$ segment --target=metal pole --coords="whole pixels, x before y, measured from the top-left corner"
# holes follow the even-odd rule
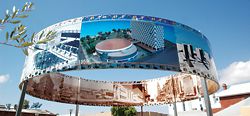
[[[177,111],[176,101],[175,103],[174,101],[173,106],[174,112],[174,116],[178,116]]]
[[[210,101],[209,96],[207,85],[206,78],[204,77],[199,78],[201,79],[203,89],[204,93],[204,98],[206,109],[207,116],[213,116],[212,109],[211,110],[211,105]]]
[[[183,111],[186,111],[185,106],[185,101],[182,102],[183,107]]]
[[[28,84],[28,80],[25,80],[22,86],[22,89],[20,98],[17,112],[16,112],[15,116],[20,116],[22,111],[22,108],[25,96],[26,90]]]
[[[174,116],[178,116],[177,112],[176,99],[176,95],[175,84],[173,76],[172,78],[172,87],[173,91],[172,89],[174,99],[173,106],[174,112]]]
[[[77,99],[77,103],[78,101],[80,91],[80,87],[81,79],[80,78],[82,77],[79,77],[78,80],[78,86]],[[79,104],[76,104],[75,116],[78,116],[79,112]]]
[[[143,106],[141,106],[141,116],[143,116]]]
[[[79,106],[80,105],[76,104],[76,109],[75,116],[78,116],[79,110]]]
[[[70,113],[70,116],[71,116],[73,109],[69,109]]]

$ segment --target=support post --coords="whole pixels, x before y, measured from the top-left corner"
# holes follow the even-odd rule
[[[173,76],[171,77],[172,81],[172,90],[174,99],[173,104],[174,116],[178,116],[176,102],[176,94],[175,81]]]
[[[183,109],[183,111],[186,111],[185,106],[185,101],[182,101]]]
[[[141,106],[141,116],[143,116],[143,106]]]
[[[23,82],[21,94],[19,102],[17,111],[16,112],[15,116],[20,116],[22,111],[22,108],[25,97],[26,90],[28,82],[28,80],[26,80]]]
[[[75,116],[78,116],[79,110],[79,106],[80,105],[76,104]]]
[[[70,115],[71,116],[73,109],[69,109]]]
[[[207,85],[207,82],[205,77],[202,77],[200,78],[201,80],[204,93],[204,101],[205,103],[207,116],[213,116],[212,109],[211,110],[211,105],[210,101],[209,96]]]
[[[78,100],[80,92],[80,87],[81,83],[80,85],[81,81],[81,77],[79,77],[78,80],[78,86],[77,99],[76,108],[75,112],[75,116],[78,116],[79,112],[79,104],[77,104],[78,102]]]
[[[174,112],[174,116],[178,116],[177,111],[176,101],[175,103],[174,101],[173,106]]]

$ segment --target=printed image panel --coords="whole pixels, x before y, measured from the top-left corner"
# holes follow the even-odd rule
[[[210,78],[215,79],[217,78],[216,67],[215,69],[214,61],[212,55],[211,55],[204,50],[200,48],[194,48],[193,45],[187,44],[177,44],[178,50],[178,54],[179,58],[180,66],[184,73],[185,72],[189,72],[196,73],[199,75],[205,75]]]
[[[175,33],[176,39],[176,43],[179,44],[189,44],[193,46],[193,48],[198,48],[202,49],[209,54],[212,55],[212,50],[211,52],[210,44],[206,37],[197,31],[189,27],[182,25],[175,25],[173,26]]]
[[[142,49],[141,53],[145,53],[135,61],[133,62],[139,62],[152,63],[159,64],[172,65],[179,68],[179,64],[177,58],[178,58],[176,45],[175,44],[175,38],[171,38],[166,35],[170,35],[172,33],[166,32],[166,28],[170,28],[172,27],[167,27],[163,25],[159,25],[152,22],[135,21],[131,21],[132,39],[136,41],[136,45],[137,47]]]
[[[76,83],[79,83],[79,79],[75,77],[67,76],[65,76],[61,81],[59,85],[60,90],[59,93],[59,100],[68,103],[66,102],[71,103],[77,103],[78,91],[78,87],[80,86]]]
[[[148,80],[145,82],[147,86],[147,91],[149,95],[148,101],[147,104],[152,105],[150,104],[155,105],[159,103],[170,103],[174,102],[174,88],[175,86],[173,80],[169,77],[165,77],[156,79],[150,80]]]
[[[29,80],[27,88],[27,92],[30,94],[34,96],[37,96],[43,99],[51,100],[61,102],[67,103],[71,103],[75,104],[77,99],[78,89],[78,85],[73,84],[73,83],[77,83],[79,82],[78,78],[65,76],[66,75],[55,73],[51,73],[53,74],[44,74],[43,76],[39,76],[35,78]]]
[[[56,101],[66,103],[87,105],[96,106],[131,106],[154,105],[169,104],[169,103],[186,101],[195,99],[204,94],[199,77],[195,75],[185,74],[180,74],[142,81],[124,82],[112,82],[92,80],[82,78],[78,77],[68,76],[63,74],[57,73],[52,73],[50,74],[44,74],[35,78],[31,78],[28,83],[27,89],[27,93],[33,96],[48,100]],[[208,81],[208,89],[210,93],[211,93],[217,90],[217,87],[215,86],[213,81]]]
[[[52,72],[54,68],[58,69],[62,69],[66,66],[76,65],[77,61],[78,61],[79,45],[80,45],[79,38],[80,35],[79,30],[64,30],[57,33],[58,37],[54,39],[54,40],[50,42],[52,44],[47,44],[40,52],[36,54],[35,59],[36,68],[39,69],[52,69]],[[40,48],[44,45],[39,45],[36,45],[36,47]]]
[[[82,104],[95,105],[111,105],[113,101],[114,96],[113,85],[111,82],[107,82],[91,80],[81,78],[80,81],[80,85],[78,99],[78,103]]]
[[[171,35],[175,35],[178,54],[179,63],[180,65],[180,69],[184,72],[190,72],[194,74],[205,75],[210,78],[216,80],[217,80],[217,78],[216,67],[215,67],[212,53],[210,44],[206,37],[199,32],[187,26],[183,25],[173,25],[174,30],[174,34],[169,34]]]
[[[29,56],[26,57],[25,60],[24,66],[21,77],[20,81],[22,82],[23,81],[27,79],[32,73],[36,72],[35,63],[35,59],[34,57],[37,52],[37,51],[30,49],[28,49]]]
[[[197,79],[194,75],[187,75],[183,74],[185,75],[176,75],[168,77],[164,77],[156,79],[150,80],[145,81],[147,87],[146,91],[148,92],[148,101],[146,101],[146,104],[151,104],[156,105],[154,104],[170,103],[184,101],[193,99],[198,97],[199,93],[199,87]]]
[[[81,62],[84,64],[93,63],[98,63],[107,62],[111,63],[128,62],[139,62],[153,64],[174,65],[175,67],[179,67],[177,49],[176,45],[172,42],[165,38],[164,33],[164,26],[160,25],[156,25],[156,24],[152,22],[148,22],[131,20],[129,21],[112,20],[108,21],[102,21],[84,22],[82,23],[81,38],[81,42],[82,52],[84,57],[81,58]],[[112,24],[116,24],[115,26]]]
[[[80,39],[81,19],[73,19],[65,21],[64,21],[46,28],[35,35],[34,41],[39,41],[39,39],[41,40],[45,38],[47,33],[50,31],[56,32],[55,37],[55,38],[48,42],[47,43],[35,44],[32,46],[30,46],[28,50],[29,54],[26,58],[25,65],[23,72],[22,78],[29,77],[31,77],[31,75],[39,75],[48,72],[56,72],[57,70],[74,69],[76,68],[75,65],[78,64],[78,56],[80,41]]]
[[[213,57],[209,42],[206,37],[199,32],[187,26],[170,20],[147,16],[137,15],[124,15],[104,15],[90,16],[67,20],[48,27],[44,29],[35,35],[34,41],[38,41],[45,38],[47,33],[52,30],[56,32],[55,38],[46,43],[36,44],[28,48],[29,54],[26,58],[21,80],[21,83],[28,78],[27,94],[44,99],[66,103],[88,105],[115,106],[129,106],[154,105],[192,100],[204,94],[199,77],[205,77],[209,79],[207,81],[209,93],[213,93],[218,90],[217,75]],[[160,78],[142,81],[126,82],[110,82],[85,79],[80,77],[67,76],[58,72],[74,70],[95,69],[99,68],[136,68],[149,69],[168,70],[182,72],[182,74],[173,75]]]
[[[43,76],[45,77],[44,78],[41,76],[38,77],[33,79],[30,79],[28,83],[26,91],[30,94],[34,96],[38,96],[37,97],[45,99],[48,98],[48,99],[51,98],[51,92],[46,90],[45,85],[46,87],[46,81],[50,79],[50,75],[48,74]],[[47,94],[49,95],[46,95]]]
[[[199,78],[196,77],[198,76],[186,74],[181,74],[183,75],[178,75],[173,78],[175,81],[176,85],[175,89],[176,87],[175,94],[176,94],[175,97],[176,97],[175,99],[177,102],[191,100],[198,97],[200,94],[199,88],[200,86],[198,82]]]
[[[145,86],[146,85],[140,82],[136,83],[117,82],[116,83],[115,81],[113,88],[114,86],[114,94],[113,105],[118,105],[123,106],[121,105],[128,106],[134,106],[143,105],[145,101],[146,102],[148,95]]]

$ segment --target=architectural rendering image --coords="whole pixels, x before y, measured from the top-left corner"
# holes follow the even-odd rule
[[[205,36],[193,29],[184,25],[165,19],[139,15],[113,14],[115,15],[102,15],[82,17],[61,22],[51,26],[39,32],[38,34],[51,30],[56,31],[57,33],[54,39],[47,44],[41,44],[33,46],[37,49],[29,49],[30,56],[26,58],[26,62],[23,76],[39,75],[43,73],[52,72],[71,70],[76,70],[81,65],[81,69],[96,68],[100,68],[102,69],[115,67],[156,69],[186,72],[191,72],[195,74],[207,76],[216,81],[216,74],[214,66],[214,62],[208,42]],[[191,35],[196,37],[195,41],[187,38]],[[34,37],[37,41],[41,38],[38,35]]]

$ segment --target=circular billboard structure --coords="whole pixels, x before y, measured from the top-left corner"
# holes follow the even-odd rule
[[[29,50],[29,54],[26,58],[25,64],[21,79],[20,88],[23,82],[28,81],[26,93],[36,97],[48,100],[67,103],[88,105],[111,106],[127,106],[150,105],[164,104],[194,99],[203,94],[200,78],[206,78],[209,94],[216,92],[219,88],[216,70],[209,42],[204,35],[188,26],[170,20],[154,17],[138,15],[114,14],[116,15],[105,15],[87,16],[63,21],[48,27],[36,34],[34,41],[37,41],[46,37],[46,33],[53,31],[57,32],[56,37],[52,40],[45,44],[39,44],[31,46]],[[146,80],[125,82],[105,81],[101,81],[88,79],[62,74],[66,71],[77,70],[100,69],[110,69],[112,68],[147,69],[181,72],[179,74]]]

